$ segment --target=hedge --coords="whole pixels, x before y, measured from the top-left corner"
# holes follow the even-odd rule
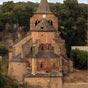
[[[71,58],[73,58],[74,63],[74,67],[78,69],[87,69],[88,65],[87,66],[88,62],[88,52],[86,51],[84,51],[76,49],[74,50],[72,50],[71,53]]]

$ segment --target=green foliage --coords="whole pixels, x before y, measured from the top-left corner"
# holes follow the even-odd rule
[[[0,76],[0,87],[3,88],[18,88],[18,85],[16,83],[15,84],[13,80],[6,76],[6,79],[1,73]]]
[[[71,56],[73,59],[74,63],[74,67],[80,69],[85,69],[86,68],[87,70],[87,66],[88,62],[87,64],[88,58],[88,52],[87,51],[83,51],[76,49],[74,50],[72,50],[71,55]]]
[[[7,76],[8,68],[7,69],[8,65],[8,61],[7,60],[4,60],[0,61],[0,87],[3,88],[18,88],[18,86],[15,81],[10,78]]]
[[[4,60],[0,61],[0,73],[5,74],[7,74],[8,68],[8,61],[7,60]]]
[[[64,27],[63,29],[58,28],[61,33],[62,38],[65,39],[66,43],[67,53],[68,56],[70,56],[71,48],[71,46],[82,46],[86,45],[86,36],[87,20],[86,22],[87,18],[87,14],[88,16],[87,9],[87,4],[79,4],[77,0],[64,0],[64,3],[63,4],[59,3],[50,3],[50,7],[52,12],[58,17],[59,23],[58,23],[59,25]],[[0,30],[4,30],[7,23],[12,24],[17,23],[21,26],[23,26],[25,31],[28,31],[30,28],[29,24],[31,23],[29,21],[31,16],[32,16],[36,9],[38,5],[37,3],[28,2],[26,3],[23,2],[15,3],[12,1],[10,1],[8,2],[3,3],[3,4],[0,9]],[[9,32],[14,32],[14,30],[13,29],[9,29]]]
[[[13,10],[13,13],[15,18],[17,22],[18,23],[22,26],[29,26],[29,20],[32,15],[33,15],[34,9],[32,5],[33,4],[27,3],[28,4],[24,3],[20,3],[16,4]]]
[[[8,49],[6,47],[2,46],[0,46],[0,55],[4,55],[8,54]]]
[[[35,10],[36,5],[35,4],[30,2],[26,3],[22,2],[24,3],[20,3],[20,2],[15,4],[13,1],[7,1],[9,2],[4,2],[0,9],[0,30],[4,30],[5,29],[5,25],[8,23],[12,24],[17,23],[21,25],[19,26],[24,26],[29,28],[29,22],[30,18],[33,14],[33,13]]]
[[[50,7],[51,5],[51,9],[55,15],[59,18],[59,22],[60,26],[62,26],[65,28],[61,29],[59,27],[59,31],[61,31],[61,35],[64,40],[65,38],[66,43],[67,53],[68,56],[70,56],[71,48],[71,46],[76,46],[74,45],[78,46],[82,46],[86,45],[86,40],[85,42],[86,38],[86,29],[87,29],[86,25],[87,15],[88,15],[87,10],[87,5],[85,4],[79,4],[77,0],[64,0],[64,4],[57,3],[52,5],[51,3]]]

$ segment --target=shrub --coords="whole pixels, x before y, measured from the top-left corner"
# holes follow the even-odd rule
[[[87,69],[87,65],[88,57],[88,52],[87,51],[83,51],[76,49],[74,50],[72,50],[71,53],[71,58],[73,58],[74,63],[74,67],[78,69]]]
[[[4,55],[8,54],[8,49],[6,47],[2,46],[0,46],[0,55]]]

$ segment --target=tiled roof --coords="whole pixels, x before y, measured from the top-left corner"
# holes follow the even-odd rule
[[[49,72],[51,73],[47,73],[41,74],[43,73],[36,73],[34,76],[32,73],[28,73],[24,75],[24,78],[33,77],[62,77],[63,76],[62,72]]]
[[[22,56],[19,55],[17,56],[13,58],[12,58],[11,62],[26,62],[26,60],[20,57]]]
[[[44,13],[44,14],[48,13],[52,13],[50,10],[49,5],[47,1],[48,0],[41,0],[41,1],[37,10],[36,13]]]
[[[60,56],[51,51],[43,51],[39,52],[34,56],[36,59],[49,58],[59,58]],[[33,58],[33,53],[30,53],[26,56],[29,57]]]
[[[46,19],[43,19],[35,28],[30,31],[43,31],[41,32],[46,31],[57,31],[52,27],[54,26],[52,26],[48,23]]]
[[[52,58],[61,57],[53,52],[41,51],[43,52],[40,52],[34,57],[39,58]]]

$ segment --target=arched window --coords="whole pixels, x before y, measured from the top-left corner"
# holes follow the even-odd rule
[[[43,68],[43,63],[41,63],[40,66],[40,68]]]
[[[40,23],[40,21],[37,22]]]
[[[35,26],[39,23],[41,22],[37,20],[35,22]]]
[[[44,50],[44,44],[41,44],[39,48],[41,49],[39,50]]]
[[[52,26],[53,26],[53,22],[54,21],[50,20],[47,22]]]
[[[37,20],[35,23],[35,27],[37,24]]]
[[[44,50],[44,46],[41,46],[41,50]]]
[[[33,52],[33,48],[31,46],[30,52],[31,50],[31,54]]]
[[[50,24],[53,26],[53,23],[52,20]]]

